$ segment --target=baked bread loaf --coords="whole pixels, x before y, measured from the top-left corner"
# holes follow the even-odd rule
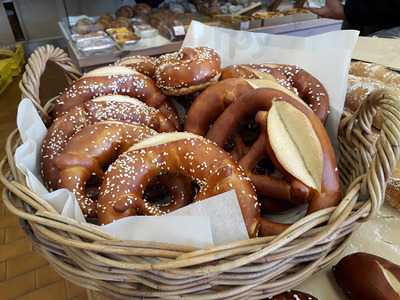
[[[396,300],[400,299],[400,266],[381,257],[365,253],[354,253],[343,258],[337,265],[333,267],[333,273],[338,284],[349,299],[350,300]]]
[[[370,78],[378,80],[386,84],[393,85],[397,86],[400,85],[400,75],[396,72],[390,70],[384,66],[365,62],[358,61],[356,62],[352,62],[350,68],[349,73],[356,76]]]
[[[152,7],[149,5],[145,3],[139,3],[134,6],[133,7],[133,12],[134,16],[140,17],[145,16],[150,14],[152,10]]]
[[[115,13],[116,17],[132,18],[134,15],[134,11],[132,7],[128,5],[124,5],[119,8],[118,9]]]
[[[385,84],[381,81],[372,78],[366,77],[361,77],[350,74],[348,78],[348,84],[346,96],[345,109],[351,113],[354,113],[372,92],[385,87]]]

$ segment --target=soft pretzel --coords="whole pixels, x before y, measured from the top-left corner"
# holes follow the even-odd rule
[[[381,65],[359,61],[351,63],[349,73],[353,75],[361,77],[365,77],[378,80],[386,84],[397,86],[400,85],[400,76],[398,73],[391,70]]]
[[[78,80],[62,94],[56,101],[52,113],[56,117],[62,113],[75,106],[83,103],[98,96],[114,94],[124,95],[132,97],[144,102],[150,106],[160,109],[163,113],[166,112],[166,116],[173,119],[168,113],[171,110],[167,108],[167,99],[156,86],[152,79],[130,68],[122,66],[108,66],[93,70],[87,73]]]
[[[131,56],[125,57],[119,60],[114,64],[116,65],[123,66],[131,68],[137,71],[138,72],[150,77],[150,78],[154,78],[156,65],[156,59],[152,57],[148,56],[141,56],[137,55],[135,56]]]
[[[74,193],[84,215],[91,217],[95,217],[97,213],[97,203],[91,198],[87,196],[86,187],[89,180],[94,176],[101,182],[104,172],[108,165],[131,146],[147,137],[157,134],[158,133],[148,127],[115,121],[103,121],[85,127],[74,135],[69,141],[62,152],[53,160],[58,172],[57,188],[66,188]]]
[[[159,57],[156,62],[157,66],[155,74],[156,82],[157,86],[167,95],[177,95],[175,96],[190,94],[204,89],[209,85],[217,81],[221,72],[219,55],[212,49],[205,47],[200,47],[196,48],[184,48],[177,52],[170,54],[166,54]]]
[[[310,295],[299,291],[293,290],[291,290],[275,296],[270,299],[273,300],[318,300],[318,299]]]
[[[259,88],[247,94],[239,101],[232,103],[222,114],[216,121],[208,133],[206,137],[215,142],[220,146],[223,146],[234,132],[237,127],[239,122],[248,116],[254,115],[259,111],[269,111],[275,102],[282,102],[289,103],[290,107],[301,112],[308,120],[312,129],[309,134],[315,134],[320,144],[322,160],[323,164],[321,172],[321,179],[318,190],[312,188],[312,195],[307,212],[310,213],[320,209],[337,205],[340,200],[340,188],[335,156],[333,149],[326,131],[322,123],[309,107],[300,101],[279,90],[268,88]],[[261,219],[260,234],[265,235],[278,234],[290,225],[285,224],[280,224],[263,218]],[[282,161],[274,165],[285,171],[287,169],[282,167]],[[290,174],[289,181],[299,178]],[[291,158],[289,156],[284,163],[290,163]],[[277,155],[275,149],[272,154]],[[305,128],[303,133],[308,133]],[[268,133],[267,138],[272,132]],[[278,161],[273,159],[275,163]]]
[[[396,262],[390,261],[382,257],[367,253],[360,252],[356,252],[343,257],[332,269],[335,280],[337,284],[342,290],[348,300],[398,300],[400,297],[399,282],[400,284],[400,266]]]
[[[204,90],[195,100],[191,106],[186,117],[185,128],[186,131],[205,136],[212,124],[229,105],[235,101],[237,101],[247,93],[257,88],[264,87],[274,88],[284,91],[300,101],[302,101],[295,93],[278,84],[274,77],[267,79],[252,79],[230,78],[220,81]],[[244,133],[236,134],[233,138],[233,149],[227,149],[236,160],[240,160],[245,155],[249,149],[243,140],[243,136],[248,135],[248,131]]]
[[[115,161],[107,172],[101,190],[99,200],[99,219],[101,223],[108,223],[123,217],[135,215],[161,215],[170,211],[170,207],[162,207],[152,204],[142,197],[147,184],[153,177],[165,174],[181,174],[197,182],[199,186],[199,190],[193,201],[199,201],[232,189],[236,192],[249,236],[253,237],[257,234],[259,219],[259,207],[253,186],[243,170],[229,155],[214,144],[200,136],[189,133],[165,133],[147,139],[135,145],[129,150],[123,154]],[[125,182],[121,182],[120,178],[126,178]]]
[[[300,204],[309,201],[312,196],[311,189],[297,179],[293,178],[289,181],[281,178],[272,176],[268,174],[261,175],[253,173],[253,170],[261,159],[267,157],[272,160],[275,166],[278,166],[279,171],[288,175],[274,157],[273,151],[268,151],[267,112],[261,111],[256,114],[256,121],[259,125],[261,130],[259,137],[244,156],[239,160],[240,165],[244,168],[255,186],[258,194],[267,198],[269,200],[263,200],[274,202],[285,200],[293,204]],[[288,205],[281,204],[280,207],[285,207]]]
[[[261,79],[269,79],[274,78],[279,84],[288,89],[296,92],[301,99],[306,102],[317,115],[322,122],[325,123],[329,109],[329,97],[327,91],[319,80],[303,69],[293,65],[269,64],[252,64],[248,65],[234,65],[227,67],[222,70],[221,79],[232,78]]]
[[[207,132],[212,124],[219,116],[232,102],[236,101],[246,93],[254,89],[246,80],[239,78],[233,78],[221,81],[205,89],[195,100],[191,106],[187,114],[185,124],[185,131],[190,132],[204,136]]]
[[[93,99],[73,108],[54,120],[47,133],[41,147],[41,170],[42,176],[47,187],[52,190],[57,188],[58,176],[58,171],[54,164],[54,159],[58,154],[64,150],[65,146],[73,135],[84,127],[99,121],[114,120],[125,122],[142,124],[159,132],[168,132],[175,131],[176,127],[158,110],[148,106],[144,103],[133,98],[125,96],[113,95],[115,96],[104,96]]]

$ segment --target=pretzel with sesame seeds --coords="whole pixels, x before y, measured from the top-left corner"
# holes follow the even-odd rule
[[[52,124],[48,129],[47,134],[43,141],[41,148],[41,172],[45,185],[51,190],[58,188],[58,172],[53,160],[62,152],[73,135],[84,127],[97,122],[113,120],[129,123],[135,123],[144,125],[159,132],[168,132],[177,130],[174,124],[169,120],[158,110],[136,99],[125,96],[113,95],[115,96],[104,96],[93,99],[71,109],[64,114],[54,120]]]
[[[152,79],[130,68],[123,66],[107,66],[90,71],[77,80],[56,99],[55,104],[51,112],[53,117],[57,117],[71,108],[99,96],[108,95],[123,95],[135,98],[143,102],[152,107],[158,108],[163,113],[172,121],[178,126],[178,118],[167,98],[157,87]]]
[[[154,78],[156,66],[156,59],[152,57],[148,56],[144,56],[137,55],[133,56],[128,56],[121,59],[116,62],[115,65],[120,66],[125,66],[133,69],[137,71],[138,72],[150,77],[150,78]]]
[[[329,108],[329,97],[327,91],[319,80],[303,69],[293,65],[271,64],[251,64],[249,65],[233,65],[223,69],[221,75],[221,79],[234,78],[257,79],[267,79],[271,77],[275,78],[277,82],[286,88],[293,91],[302,99],[306,102],[317,115],[324,124],[328,116]]]
[[[221,72],[221,65],[220,58],[216,51],[210,48],[204,47],[199,47],[195,48],[184,48],[177,52],[160,56],[156,62],[157,67],[156,68],[155,77],[157,86],[167,95],[173,95],[177,96],[190,94],[204,89],[211,84],[217,82]]]
[[[249,179],[242,168],[225,152],[210,141],[200,136],[185,132],[181,133],[164,133],[147,139],[135,145],[116,160],[105,174],[99,197],[99,209],[98,214],[100,222],[106,224],[120,218],[136,215],[162,215],[170,211],[170,207],[157,206],[144,199],[143,195],[147,184],[156,176],[167,174],[180,174],[194,180],[199,186],[199,190],[195,196],[193,201],[200,201],[229,190],[235,190],[249,236],[253,237],[257,235],[259,220],[259,207],[254,189]],[[120,179],[124,179],[123,184]]]
[[[97,180],[95,186],[100,186],[104,173],[105,168],[122,153],[134,144],[148,137],[156,135],[158,133],[148,127],[115,121],[103,121],[85,127],[74,135],[69,141],[62,152],[53,160],[58,172],[57,188],[66,188],[73,192],[80,206],[85,217],[96,217],[97,213],[97,204],[95,199],[87,196],[86,186],[93,177]]]
[[[294,98],[303,102],[293,91],[287,89],[278,83],[274,77],[258,79],[229,78],[212,85],[202,92],[195,100],[191,106],[186,116],[185,129],[186,131],[205,136],[215,120],[219,117],[230,104],[237,101],[246,94],[255,89],[263,87],[278,89],[290,94]],[[240,160],[249,150],[243,139],[247,132],[243,134],[236,134],[233,138],[234,145],[233,149],[228,150],[236,160]],[[229,148],[225,146],[225,151]]]
[[[313,187],[304,182],[304,178],[300,180],[297,173],[293,176],[293,169],[288,170],[288,166],[293,158],[291,157],[284,157],[285,161],[281,161],[282,157],[281,154],[285,152],[285,147],[288,147],[282,135],[272,132],[269,125],[267,126],[268,134],[265,134],[266,139],[266,152],[276,168],[284,175],[285,179],[281,179],[293,184],[299,182],[311,189],[310,195],[307,200],[309,204],[307,213],[311,213],[323,208],[331,207],[337,205],[341,198],[339,179],[337,171],[335,154],[327,133],[323,125],[317,116],[309,107],[299,100],[294,98],[288,93],[272,88],[259,88],[247,94],[238,101],[233,103],[221,114],[207,134],[207,138],[213,141],[219,146],[223,146],[235,131],[240,121],[247,117],[255,114],[260,111],[269,111],[275,105],[283,103],[285,108],[289,107],[297,113],[296,118],[300,117],[306,120],[308,127],[300,128],[299,133],[302,129],[306,135],[314,139],[300,141],[305,145],[316,140],[318,144],[320,156],[315,154],[315,159],[321,162],[320,174],[318,179],[318,183]],[[275,222],[262,218],[260,222],[260,235],[270,235],[277,234],[286,229],[289,225]],[[277,141],[281,140],[280,149],[273,148],[271,141],[271,134],[273,134],[275,146]],[[301,172],[311,172],[302,167]],[[307,153],[312,160],[314,153]],[[295,120],[288,120],[295,124],[300,124]],[[271,189],[271,197],[276,196]],[[297,148],[302,145],[294,144]]]

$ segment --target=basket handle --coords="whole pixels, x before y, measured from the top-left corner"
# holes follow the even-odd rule
[[[352,166],[352,174],[346,179],[347,183],[359,176],[363,176],[362,186],[361,190],[360,197],[366,199],[370,198],[371,202],[371,211],[370,216],[374,216],[377,212],[384,201],[384,195],[387,183],[395,167],[400,156],[400,93],[391,89],[381,89],[371,94],[355,113],[347,116],[342,120],[339,132],[340,146],[340,152],[339,165],[341,170],[346,169],[346,166]],[[373,122],[378,112],[382,123],[378,132],[373,130]]]
[[[29,58],[25,68],[26,68],[19,85],[23,98],[25,97],[31,99],[39,111],[47,118],[47,114],[39,97],[40,79],[45,70],[48,61],[52,61],[63,69],[68,79],[74,80],[80,77],[81,73],[68,56],[62,49],[50,45],[46,45],[37,48]]]

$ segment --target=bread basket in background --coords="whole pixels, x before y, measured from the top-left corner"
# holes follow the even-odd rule
[[[375,215],[383,202],[386,185],[399,157],[400,125],[400,95],[393,91],[384,89],[373,93],[357,112],[342,118],[339,129],[339,158],[338,163],[344,194],[339,206],[318,211],[305,217],[278,236],[255,238],[199,250],[192,247],[151,242],[129,241],[118,240],[89,224],[83,224],[59,214],[44,200],[29,190],[23,176],[17,168],[14,159],[15,148],[21,143],[18,131],[14,130],[7,139],[6,154],[0,165],[0,179],[5,187],[2,194],[5,206],[22,220],[23,228],[38,250],[64,278],[88,289],[97,291],[108,298],[173,299],[264,299],[294,287],[331,262],[343,249],[346,241],[358,224]],[[47,46],[38,48],[29,59],[21,83],[22,96],[32,99],[45,119],[51,106],[52,99],[44,106],[39,96],[40,77],[45,70],[47,61],[53,61],[64,70],[68,78],[73,79],[79,77],[79,72],[65,53],[57,48]],[[378,109],[383,116],[383,123],[377,138],[371,129],[374,116]]]

